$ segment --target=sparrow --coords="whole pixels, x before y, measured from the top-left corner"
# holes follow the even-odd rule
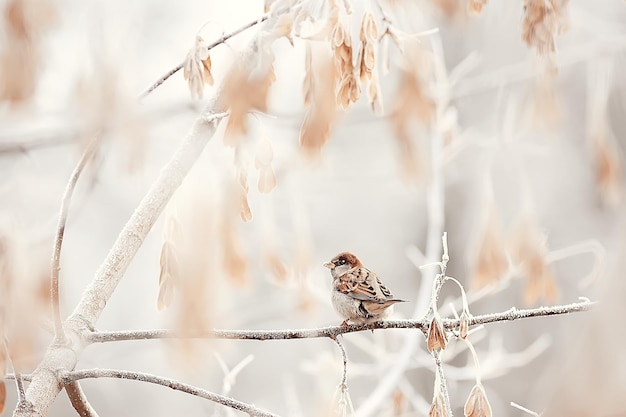
[[[406,301],[394,298],[390,291],[375,273],[364,267],[360,260],[353,254],[349,252],[342,252],[331,260],[323,265],[329,269],[333,279],[331,295],[332,304],[341,317],[345,319],[342,325],[347,326],[349,321],[359,324],[365,324],[383,320],[391,314],[394,304]]]

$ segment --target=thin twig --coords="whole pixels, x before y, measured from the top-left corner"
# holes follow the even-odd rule
[[[62,383],[66,384],[83,379],[94,378],[115,378],[140,381],[164,386],[179,391],[194,395],[246,413],[251,416],[274,417],[277,415],[246,403],[224,396],[172,379],[158,376],[146,373],[134,372],[110,369],[88,369],[77,371],[65,372],[60,375]]]
[[[542,415],[516,403],[511,401],[510,404],[511,406],[527,413],[535,417],[539,417]]]
[[[343,369],[341,382],[337,388],[338,395],[339,399],[338,401],[339,411],[340,415],[346,416],[348,409],[351,416],[354,416],[354,410],[352,402],[350,396],[348,392],[347,379],[347,369],[348,361],[347,354],[343,345],[339,340],[337,336],[333,340],[339,347],[342,355]]]
[[[55,335],[54,342],[59,344],[64,343],[65,337],[60,310],[60,293],[59,289],[60,259],[63,241],[69,210],[74,192],[79,178],[88,162],[92,159],[96,152],[101,139],[101,132],[97,132],[89,143],[83,153],[78,163],[74,169],[64,191],[56,233],[54,241],[52,265],[51,266],[51,284],[50,291],[53,316],[54,332]]]
[[[348,361],[347,356],[345,349],[342,344],[338,339],[339,338],[333,338],[334,342],[337,344],[341,351],[343,363],[343,368],[342,377],[340,385],[340,389],[344,390],[344,387],[347,391],[347,365]]]
[[[9,362],[14,373],[14,377],[18,396],[18,404],[26,404],[26,398],[22,375],[16,368],[10,354],[8,339],[5,336],[3,339],[5,355]]]
[[[258,18],[227,34],[225,34],[215,41],[207,46],[207,52],[219,45],[222,44],[231,38],[260,23],[265,21],[273,15],[279,15],[289,11],[291,7],[287,7],[275,12],[269,12]],[[162,76],[139,96],[138,99],[141,100],[151,93],[173,75],[182,69],[184,65],[184,62],[177,65]]]
[[[153,339],[194,338],[201,339],[225,339],[256,340],[261,341],[328,337],[334,340],[338,335],[369,330],[384,329],[416,329],[424,332],[428,330],[429,322],[420,320],[395,320],[365,324],[353,324],[346,326],[334,326],[310,329],[282,330],[203,330],[183,333],[171,330],[162,329],[129,331],[96,331],[85,335],[87,341],[93,343]],[[469,320],[470,327],[490,323],[535,317],[565,314],[589,310],[595,303],[588,300],[576,303],[530,309],[520,309],[512,308],[504,312],[473,316]],[[443,324],[446,329],[453,329],[459,326],[459,319],[443,319]]]
[[[69,383],[64,386],[71,403],[74,408],[80,417],[98,417],[98,415],[94,408],[92,407],[77,380]]]
[[[453,414],[450,401],[445,375],[443,371],[442,364],[440,357],[440,352],[434,349],[431,353],[434,359],[436,367],[436,371],[438,376],[439,386],[440,391],[444,398],[444,402],[447,412],[447,416],[453,417]]]

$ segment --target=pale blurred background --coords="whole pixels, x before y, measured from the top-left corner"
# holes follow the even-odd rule
[[[469,307],[473,314],[577,301],[580,296],[604,300],[609,307],[588,313],[488,325],[470,337],[481,361],[483,382],[495,415],[526,415],[508,405],[511,400],[539,413],[553,405],[556,415],[615,415],[626,412],[626,405],[615,402],[626,387],[622,324],[625,292],[617,262],[626,254],[623,195],[625,134],[626,4],[620,1],[569,2],[569,30],[556,38],[558,75],[543,71],[535,53],[521,40],[523,0],[488,2],[480,15],[467,15],[465,2],[381,1],[396,26],[409,34],[438,28],[439,32],[419,37],[424,47],[443,60],[453,82],[445,115],[432,130],[416,129],[414,144],[419,155],[417,176],[403,175],[403,156],[390,118],[370,111],[366,95],[340,115],[318,161],[307,161],[298,151],[299,130],[305,113],[302,94],[305,53],[304,42],[296,38],[293,48],[284,37],[274,43],[276,81],[270,93],[268,113],[249,116],[250,131],[241,152],[249,167],[249,202],[254,220],[244,224],[231,206],[235,166],[233,149],[225,146],[221,128],[137,254],[97,325],[100,330],[174,328],[187,318],[181,300],[158,312],[159,260],[166,218],[174,217],[187,232],[211,223],[216,235],[205,236],[209,267],[203,289],[207,307],[204,317],[191,320],[210,327],[232,329],[273,329],[322,327],[341,323],[329,302],[330,276],[321,263],[348,249],[380,275],[396,296],[413,302],[397,306],[394,318],[420,317],[428,305],[416,305],[422,277],[415,264],[438,261],[419,256],[426,251],[429,197],[440,198],[451,257],[448,272],[481,298]],[[19,102],[4,99],[0,106],[0,208],[3,230],[21,247],[22,261],[41,272],[47,267],[63,189],[94,126],[108,127],[101,151],[79,181],[66,232],[61,274],[62,314],[69,315],[126,221],[217,87],[206,87],[203,101],[192,100],[182,73],[176,74],[138,105],[135,98],[164,73],[182,61],[199,33],[208,43],[264,14],[261,1],[27,1],[44,15],[36,25],[36,85],[31,97]],[[121,342],[87,347],[77,368],[114,368],[141,371],[179,379],[219,393],[223,390],[222,360],[230,369],[252,354],[254,359],[239,373],[228,395],[284,416],[326,416],[341,375],[341,355],[331,339],[310,339],[268,342],[211,340],[186,343],[159,341]],[[348,385],[357,415],[412,416],[427,415],[432,395],[435,368],[421,337],[403,377],[375,408],[362,409],[405,345],[407,329],[348,334],[341,338],[349,354]],[[88,380],[82,385],[99,415],[238,415],[210,402],[148,384],[116,380]],[[528,279],[507,267],[487,290],[475,290],[476,261],[486,230],[494,230],[504,244],[514,238],[520,222],[545,234],[545,253],[554,291],[527,293]],[[475,377],[471,358],[462,343],[454,342],[443,355],[454,413],[459,416]],[[254,27],[211,51],[214,81],[219,86],[235,58],[259,31]],[[254,156],[263,140],[271,142],[278,185],[270,194],[258,193]],[[389,74],[379,73],[386,115],[393,111],[404,60],[391,45]],[[229,278],[223,267],[223,233],[232,233],[248,271]],[[354,2],[351,22],[355,45],[364,8],[381,17],[375,1]],[[443,141],[442,162],[435,164],[444,181],[434,187],[429,143],[437,136]],[[62,392],[49,413],[53,416],[75,413]],[[444,289],[441,306],[459,295],[453,285]],[[15,405],[15,388],[8,384],[7,415]],[[13,147],[33,141],[47,144],[26,150]],[[568,398],[575,391],[577,400],[554,404],[553,398]],[[609,161],[602,165],[595,156],[604,149]],[[11,47],[5,29],[0,50]],[[49,339],[41,334],[41,353]],[[581,367],[580,363],[597,363],[597,367]],[[443,83],[432,94],[443,94]],[[12,1],[1,0],[4,11]]]

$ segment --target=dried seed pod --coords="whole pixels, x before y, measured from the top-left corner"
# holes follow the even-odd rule
[[[196,40],[194,46],[188,53],[183,65],[183,73],[184,77],[188,82],[190,91],[193,98],[201,99],[203,95],[204,84],[213,85],[214,81],[211,71],[211,61],[208,49],[208,45],[201,36],[196,36]]]
[[[472,389],[464,407],[464,413],[465,417],[492,417],[492,410],[483,387],[481,383],[477,383]]]
[[[505,251],[505,243],[502,234],[499,220],[496,209],[494,204],[490,202],[486,211],[487,213],[484,225],[480,235],[478,247],[472,280],[472,285],[478,288],[486,286],[498,281],[508,269],[508,263]]]
[[[436,312],[433,318],[429,327],[427,338],[427,347],[430,353],[434,350],[444,350],[446,347],[448,342],[448,338],[447,334],[440,317]]]
[[[434,396],[428,416],[431,417],[447,417],[447,412],[443,395],[440,391],[438,394]]]

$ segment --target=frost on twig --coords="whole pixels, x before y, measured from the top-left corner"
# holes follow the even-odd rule
[[[269,417],[275,417],[276,415],[272,413],[234,399],[221,395],[171,379],[145,373],[106,369],[88,369],[79,371],[63,372],[61,375],[61,381],[65,384],[84,379],[95,378],[114,378],[139,381],[149,383],[160,385],[206,399],[214,402],[246,413],[252,416]]]

